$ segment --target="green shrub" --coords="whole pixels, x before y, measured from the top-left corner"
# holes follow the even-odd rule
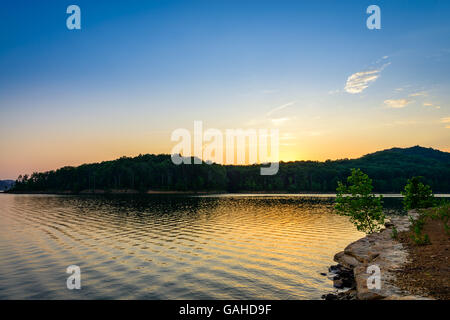
[[[426,216],[423,214],[421,214],[418,219],[414,220],[410,215],[409,217],[413,233],[411,237],[415,244],[419,245],[423,245],[430,244],[430,240],[428,235],[427,234],[423,234],[423,228],[425,224],[425,220]]]
[[[335,210],[337,214],[349,216],[352,223],[354,223],[358,230],[368,233],[371,233],[379,230],[384,224],[385,217],[382,208],[382,196],[376,197],[372,192],[373,188],[371,179],[359,169],[352,169],[351,174],[347,179],[348,185],[338,182]]]
[[[403,202],[404,208],[407,210],[419,208],[428,208],[434,206],[434,197],[430,186],[426,185],[421,182],[422,177],[413,177],[407,181],[407,184],[404,189],[401,193],[404,197]]]
[[[396,227],[394,226],[392,227],[391,238],[395,240],[398,239],[398,231]]]
[[[450,212],[450,203],[446,202],[442,202],[441,205],[436,208],[436,211],[435,216],[440,219],[443,223],[444,225],[444,229],[446,233],[446,234],[450,235],[450,228],[449,224]]]
[[[430,242],[428,234],[423,234],[425,235],[416,236],[418,235],[412,235],[412,238],[415,244],[418,245],[425,245],[430,244]]]

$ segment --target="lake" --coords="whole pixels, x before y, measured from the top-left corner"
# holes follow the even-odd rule
[[[0,199],[0,299],[317,299],[332,289],[332,281],[321,275],[333,263],[333,256],[351,242],[364,236],[346,218],[332,213],[332,201],[324,197],[306,197],[274,195],[180,196],[172,195],[80,196],[30,195],[1,194]],[[81,290],[68,290],[66,285],[68,265],[78,265],[81,269]]]

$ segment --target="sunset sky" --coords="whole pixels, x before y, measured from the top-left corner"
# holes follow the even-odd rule
[[[239,128],[279,128],[281,140],[280,160],[320,160],[356,157],[382,149],[420,145],[450,152],[450,1],[249,1],[245,0],[173,1],[18,1],[0,3],[0,179],[15,179],[20,174],[147,153],[169,153],[176,142],[169,141],[172,131],[178,128],[193,130],[193,120],[202,120],[206,128],[230,129]],[[81,9],[81,30],[68,30],[66,26],[66,7],[76,3]],[[381,7],[381,30],[368,30],[366,8],[373,3]]]

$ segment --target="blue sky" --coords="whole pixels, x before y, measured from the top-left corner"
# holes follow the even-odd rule
[[[393,146],[423,145],[450,151],[450,109],[450,42],[449,1],[131,1],[19,1],[0,3],[0,151],[11,156],[0,160],[0,178],[14,178],[21,173],[114,158],[123,155],[171,152],[170,132],[179,127],[192,128],[193,120],[203,120],[208,127],[223,128],[277,126],[286,140],[281,155],[285,160],[353,157]],[[67,30],[66,25],[66,7],[76,3],[81,9],[81,30]],[[381,30],[368,30],[366,8],[374,3],[381,8]]]

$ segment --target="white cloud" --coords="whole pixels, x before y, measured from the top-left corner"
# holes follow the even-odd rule
[[[378,64],[384,60],[389,58],[390,57],[386,55],[384,56],[383,57],[376,60],[375,63],[376,64]]]
[[[296,102],[297,101],[292,101],[290,102],[289,102],[285,104],[279,106],[273,109],[267,113],[267,115],[268,117],[272,115],[274,113],[286,108],[287,107],[294,105]]]
[[[332,90],[328,91],[328,94],[331,95],[335,94],[340,93],[340,90],[338,89],[334,90]]]
[[[387,99],[389,100],[385,100],[384,102],[388,107],[393,108],[402,108],[404,107],[411,102],[412,102],[411,100],[403,99]]]
[[[428,95],[428,93],[424,91],[420,91],[422,92],[418,92],[408,95],[411,97],[426,96]]]
[[[450,117],[445,117],[447,118],[443,118],[442,117],[441,122],[447,124],[445,127],[445,128],[450,129]]]
[[[277,113],[282,110],[290,106],[294,105],[297,101],[292,101],[274,108],[261,117],[259,118],[252,119],[246,122],[245,121],[245,126],[251,126],[249,127],[260,126],[266,126],[270,124],[274,125],[276,126],[281,125],[287,121],[288,121],[296,118],[284,117],[281,115],[273,116],[274,113]]]
[[[345,88],[344,88],[346,92],[353,94],[359,93],[366,89],[369,85],[371,83],[375,81],[379,76],[380,70],[370,70],[372,71],[357,72],[348,77]]]
[[[437,109],[441,109],[439,108],[441,107],[428,102],[423,103],[423,106],[428,107],[433,107]]]
[[[360,93],[366,89],[370,84],[376,81],[379,77],[382,70],[390,64],[390,62],[388,62],[375,69],[368,70],[355,73],[348,77],[346,82],[345,91],[352,94]],[[388,56],[384,56],[383,58],[375,62],[378,64],[383,60],[388,58]]]

